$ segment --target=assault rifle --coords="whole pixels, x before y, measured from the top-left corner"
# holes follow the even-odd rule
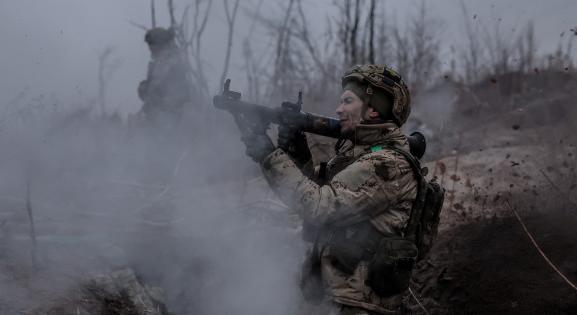
[[[249,103],[241,100],[242,93],[230,90],[230,79],[226,79],[222,94],[213,96],[213,104],[216,108],[228,111],[232,114],[240,128],[249,128],[263,131],[267,129],[271,123],[276,124],[287,124],[305,132],[338,139],[342,137],[340,123],[337,119],[302,111],[302,92],[299,92],[298,98],[296,103],[286,101],[282,103],[280,107],[276,108],[267,107],[262,105]],[[408,137],[411,153],[419,159],[424,155],[426,147],[426,142],[424,136],[418,132],[414,132]],[[250,127],[245,125],[250,123]]]

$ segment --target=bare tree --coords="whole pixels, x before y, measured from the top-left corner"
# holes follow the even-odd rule
[[[395,56],[394,63],[398,72],[404,76],[406,80],[411,78],[410,73],[411,69],[410,59],[411,59],[410,40],[408,36],[405,35],[408,33],[402,34],[400,29],[396,23],[392,28],[392,38],[394,42]]]
[[[275,25],[274,30],[276,33],[276,40],[273,71],[270,82],[270,89],[268,95],[269,98],[281,97],[286,97],[291,88],[289,83],[294,76],[294,71],[293,55],[291,52],[291,34],[289,26],[293,12],[295,0],[290,0],[280,25]]]
[[[557,48],[554,52],[547,55],[543,59],[543,68],[555,71],[575,71],[575,65],[572,54],[573,50],[573,42],[574,36],[570,36],[565,45],[563,42],[563,38],[561,38],[558,44]]]
[[[260,78],[263,71],[260,67],[259,58],[256,58],[252,49],[250,41],[254,33],[255,27],[257,23],[257,19],[253,19],[247,36],[244,40],[243,44],[244,70],[246,71],[247,85],[248,89],[248,95],[249,99],[253,100],[258,103],[260,101],[261,93],[261,88],[260,90],[261,82]],[[260,0],[257,5],[254,11],[256,16],[260,16],[260,10],[264,1],[265,0]]]
[[[196,96],[205,100],[209,99],[210,91],[207,78],[204,72],[204,62],[201,52],[203,35],[206,28],[212,5],[212,1],[208,0],[195,0],[193,5],[189,5],[184,8],[180,21],[176,21],[175,14],[175,9],[172,0],[169,0],[168,5],[171,22],[171,27],[175,33],[176,40],[178,45],[181,50],[187,66],[191,75],[192,88],[195,92]]]
[[[224,84],[228,70],[230,61],[230,57],[233,44],[233,40],[234,28],[236,18],[239,4],[239,0],[236,0],[231,14],[228,0],[223,0],[226,16],[228,28],[227,48],[225,57],[224,66],[220,81],[219,80],[220,85]]]
[[[357,53],[358,47],[357,39],[359,31],[359,25],[361,17],[360,15],[361,11],[360,4],[360,0],[355,0],[354,15],[352,23],[352,27],[350,28],[349,45],[351,50],[350,53],[350,57],[349,64],[351,65],[357,63],[358,57]]]
[[[413,86],[427,86],[439,70],[439,33],[438,22],[429,16],[424,1],[417,15],[409,21],[405,28],[396,27],[395,23],[390,27],[391,23],[384,15],[384,7],[380,6],[376,0],[366,1],[354,0],[336,1],[332,2],[337,9],[337,14],[327,19],[326,33],[312,34],[303,5],[302,0],[290,0],[282,7],[283,13],[282,18],[276,20],[251,13],[251,17],[261,22],[274,39],[274,52],[271,57],[273,61],[268,74],[267,94],[270,101],[279,97],[289,97],[301,87],[306,87],[305,96],[320,104],[328,100],[326,96],[330,90],[339,88],[337,82],[343,70],[355,64],[364,63],[385,63],[395,66]],[[244,47],[245,59],[252,54],[249,44],[245,43]],[[249,80],[249,84],[253,84],[255,80]],[[394,47],[395,54],[391,55]]]
[[[413,92],[417,92],[425,88],[430,85],[432,80],[438,73],[440,66],[440,44],[439,37],[440,23],[436,20],[429,17],[425,2],[421,1],[418,9],[418,13],[410,19],[407,25],[402,32],[399,25],[395,23],[392,27],[392,32],[396,54],[395,63],[396,67],[408,83]]]
[[[487,48],[489,60],[489,64],[491,67],[491,74],[495,76],[501,75],[510,71],[512,56],[512,45],[510,40],[504,38],[500,19],[493,25],[493,29],[492,31],[487,28],[484,31],[484,43]]]
[[[330,73],[325,65],[326,59],[324,60],[320,59],[322,58],[319,47],[315,44],[311,38],[310,32],[308,28],[309,23],[308,22],[302,6],[302,0],[297,0],[298,6],[299,20],[296,33],[296,36],[304,45],[310,56],[317,70],[321,72],[324,77],[328,79],[333,79],[334,75]]]
[[[376,0],[371,0],[370,3],[368,22],[369,34],[369,39],[368,50],[369,48],[368,57],[368,62],[371,63],[375,63],[374,39],[375,25],[375,12],[377,7],[377,3]]]
[[[174,28],[177,24],[175,17],[174,10],[175,12],[174,4],[173,0],[168,0],[168,9],[169,13],[170,21],[171,28]]]
[[[519,37],[517,41],[518,65],[518,71],[527,73],[534,70],[535,62],[536,50],[536,46],[534,34],[534,24],[531,20],[526,27],[526,34]]]
[[[151,27],[154,28],[155,28],[157,24],[156,21],[156,13],[155,0],[151,0],[150,4],[151,18]]]
[[[439,28],[439,24],[434,20],[429,18],[427,14],[427,10],[425,1],[421,1],[418,15],[412,21],[410,38],[412,39],[413,43],[412,71],[410,75],[414,76],[411,78],[412,84],[415,89],[425,88],[436,75],[440,65],[439,54],[440,43],[437,36],[439,34],[436,32]]]

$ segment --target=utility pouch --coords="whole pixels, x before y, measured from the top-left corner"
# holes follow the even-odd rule
[[[365,283],[379,296],[386,297],[401,293],[408,288],[413,268],[416,262],[418,255],[418,249],[414,243],[405,239],[394,239],[386,238],[381,240],[373,259],[369,262],[367,279]]]
[[[380,232],[368,221],[356,225],[336,230],[330,242],[330,255],[333,265],[338,269],[347,274],[353,274],[358,265],[362,261],[367,261],[372,258],[382,236]]]
[[[347,242],[349,243],[344,243],[332,245],[330,249],[331,263],[338,269],[343,272],[347,274],[353,274],[358,265],[361,260],[365,260],[368,255],[367,250],[355,243]]]

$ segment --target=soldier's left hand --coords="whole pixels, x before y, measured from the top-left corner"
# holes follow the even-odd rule
[[[286,124],[280,124],[278,130],[278,146],[291,156],[297,164],[301,166],[307,163],[312,157],[308,144],[307,139],[305,134],[297,128],[293,126]]]
[[[259,163],[263,161],[266,156],[267,156],[275,150],[275,148],[269,136],[264,133],[244,133],[241,139],[245,145],[246,149],[245,154],[250,157],[256,162]]]

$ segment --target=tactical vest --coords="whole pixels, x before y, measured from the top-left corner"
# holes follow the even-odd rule
[[[407,225],[404,231],[404,237],[395,237],[385,236],[373,226],[368,215],[366,220],[356,224],[343,227],[324,227],[317,231],[314,246],[313,255],[317,255],[319,244],[328,245],[333,259],[332,264],[345,273],[352,274],[360,262],[364,261],[368,263],[369,274],[366,284],[372,288],[374,292],[382,296],[394,295],[407,289],[414,264],[429,252],[437,235],[438,227],[445,191],[434,179],[430,181],[425,180],[426,168],[421,168],[419,161],[408,152],[395,146],[384,145],[371,147],[372,152],[384,149],[392,150],[402,155],[409,163],[417,181],[417,195],[412,207]],[[324,170],[329,178],[340,170],[357,160],[360,156],[345,161],[335,169]]]

